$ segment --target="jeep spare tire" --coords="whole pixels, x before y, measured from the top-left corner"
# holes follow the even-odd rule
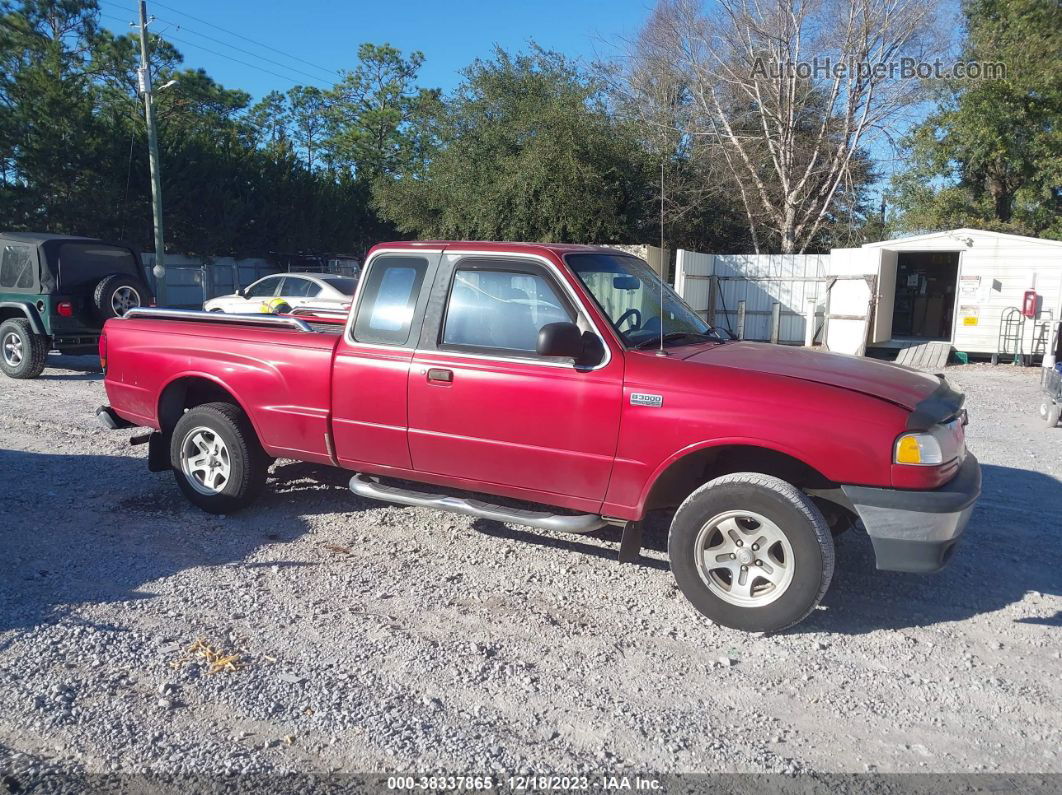
[[[93,300],[96,311],[101,320],[124,316],[130,309],[146,305],[148,293],[145,285],[136,279],[122,274],[113,274],[104,278],[96,285],[93,296]]]

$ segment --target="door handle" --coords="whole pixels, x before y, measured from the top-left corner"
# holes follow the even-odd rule
[[[427,371],[427,381],[434,383],[452,383],[453,379],[453,374],[452,370],[439,368],[432,368]]]

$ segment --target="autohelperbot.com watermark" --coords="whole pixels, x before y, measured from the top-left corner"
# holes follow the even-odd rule
[[[784,78],[813,79],[847,79],[853,77],[878,80],[887,79],[910,79],[997,80],[1006,78],[1007,69],[1005,63],[962,60],[948,62],[937,59],[928,62],[908,56],[891,61],[871,62],[854,58],[836,59],[829,56],[817,57],[804,61],[777,61],[772,59],[756,58],[750,72],[750,78],[775,80]]]

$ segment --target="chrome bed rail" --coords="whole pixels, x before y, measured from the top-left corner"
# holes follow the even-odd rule
[[[186,321],[220,323],[235,325],[244,325],[288,328],[307,333],[315,332],[305,321],[292,317],[283,317],[267,314],[234,314],[193,310],[136,307],[127,311],[121,319],[138,318],[181,320]]]

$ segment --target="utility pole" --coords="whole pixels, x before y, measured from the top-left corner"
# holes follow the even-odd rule
[[[138,86],[144,102],[149,151],[149,164],[152,188],[155,252],[155,261],[153,273],[156,278],[158,304],[165,304],[165,254],[161,182],[158,143],[149,64],[148,22],[146,0],[140,0],[139,5],[141,64],[138,74]]]

